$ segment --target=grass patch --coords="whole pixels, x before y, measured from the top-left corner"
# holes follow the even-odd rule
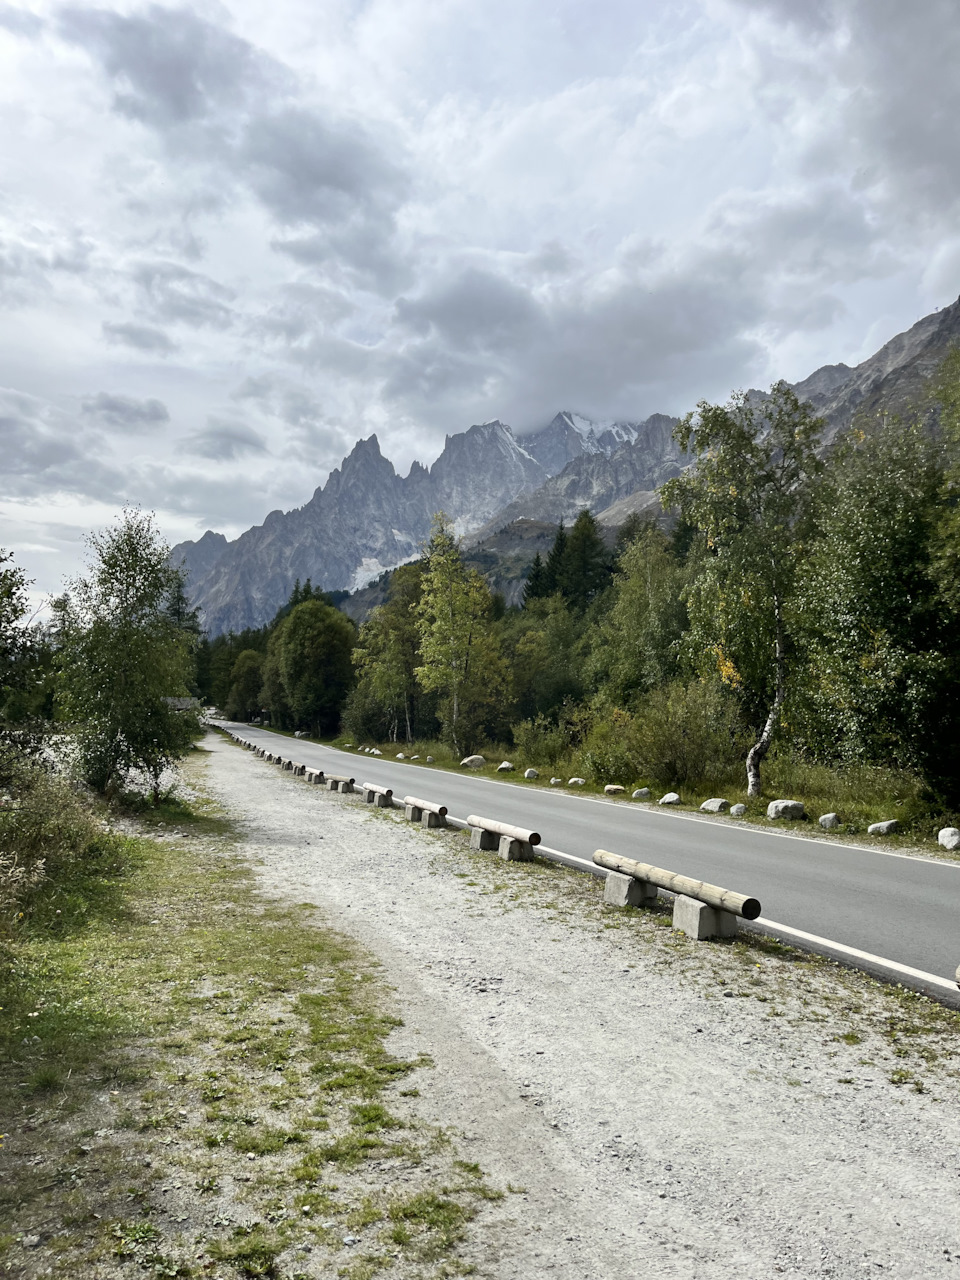
[[[64,876],[36,888],[0,977],[0,1107],[6,1120],[6,1176],[0,1182],[0,1217],[12,1227],[0,1243],[0,1264],[16,1274],[123,1275],[135,1273],[176,1276],[293,1276],[309,1248],[309,1274],[336,1274],[349,1221],[365,1257],[376,1257],[380,1271],[405,1262],[403,1275],[428,1275],[427,1264],[460,1267],[455,1252],[485,1195],[482,1184],[457,1172],[455,1147],[441,1133],[410,1116],[408,1077],[430,1059],[403,1060],[389,1053],[387,1037],[399,1024],[376,963],[349,938],[313,923],[304,907],[282,907],[257,894],[249,869],[232,853],[233,828],[208,804],[180,799],[136,815],[163,840],[102,831]],[[364,1223],[363,1204],[380,1201],[383,1162],[427,1204],[450,1200],[447,1225],[410,1222],[417,1246],[380,1255],[379,1233],[386,1210]]]

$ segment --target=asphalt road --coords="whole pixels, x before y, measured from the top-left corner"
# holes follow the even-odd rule
[[[960,864],[900,855],[740,825],[728,819],[709,819],[625,802],[563,792],[335,749],[279,735],[258,727],[224,722],[222,726],[271,751],[315,768],[392,788],[397,799],[409,794],[446,805],[451,816],[463,818],[472,813],[540,831],[543,844],[589,860],[598,847],[759,898],[764,918],[953,981],[960,958]]]

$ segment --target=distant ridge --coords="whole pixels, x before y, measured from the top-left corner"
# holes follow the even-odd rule
[[[676,419],[658,413],[642,421],[597,421],[564,409],[542,428],[517,439],[509,426],[495,419],[446,437],[443,451],[429,469],[416,462],[404,478],[382,454],[376,435],[360,441],[304,506],[286,513],[276,511],[232,542],[212,531],[173,548],[172,560],[185,566],[189,598],[200,607],[210,634],[262,625],[287,598],[297,577],[327,589],[356,590],[389,569],[417,556],[435,510],[446,510],[469,545],[492,539],[498,531],[522,518],[551,525],[589,506],[607,526],[619,525],[632,510],[657,514],[656,488],[687,465],[671,435]],[[844,364],[824,365],[794,387],[826,421],[828,442],[859,414],[886,411],[905,414],[922,405],[932,372],[960,339],[960,300],[922,319],[853,369]]]

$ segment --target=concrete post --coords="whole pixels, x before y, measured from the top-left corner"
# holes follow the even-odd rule
[[[423,811],[419,820],[421,825],[426,828],[437,828],[446,824],[440,815],[431,811]]]
[[[604,889],[604,903],[614,906],[630,906],[634,907],[649,906],[656,902],[658,894],[657,886],[619,872],[610,871],[607,877]]]
[[[404,811],[406,820],[418,823],[422,821],[424,811],[419,807],[411,805],[405,805]]]
[[[326,781],[326,786],[329,791],[339,791],[340,787],[339,781],[331,778]]]
[[[497,834],[478,827],[471,828],[471,840],[470,847],[474,850],[495,850],[499,848],[499,838]]]
[[[510,861],[514,860],[523,861],[531,860],[533,856],[533,847],[527,842],[515,839],[508,836],[500,836],[498,846],[499,856],[504,860]]]
[[[694,940],[700,940],[718,937],[735,937],[738,932],[738,917],[727,911],[719,910],[684,895],[678,895],[675,900],[673,918],[673,928],[682,931]]]

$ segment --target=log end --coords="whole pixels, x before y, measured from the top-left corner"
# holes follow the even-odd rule
[[[742,917],[748,920],[753,920],[759,917],[762,909],[759,900],[752,898],[746,898],[742,907]]]

